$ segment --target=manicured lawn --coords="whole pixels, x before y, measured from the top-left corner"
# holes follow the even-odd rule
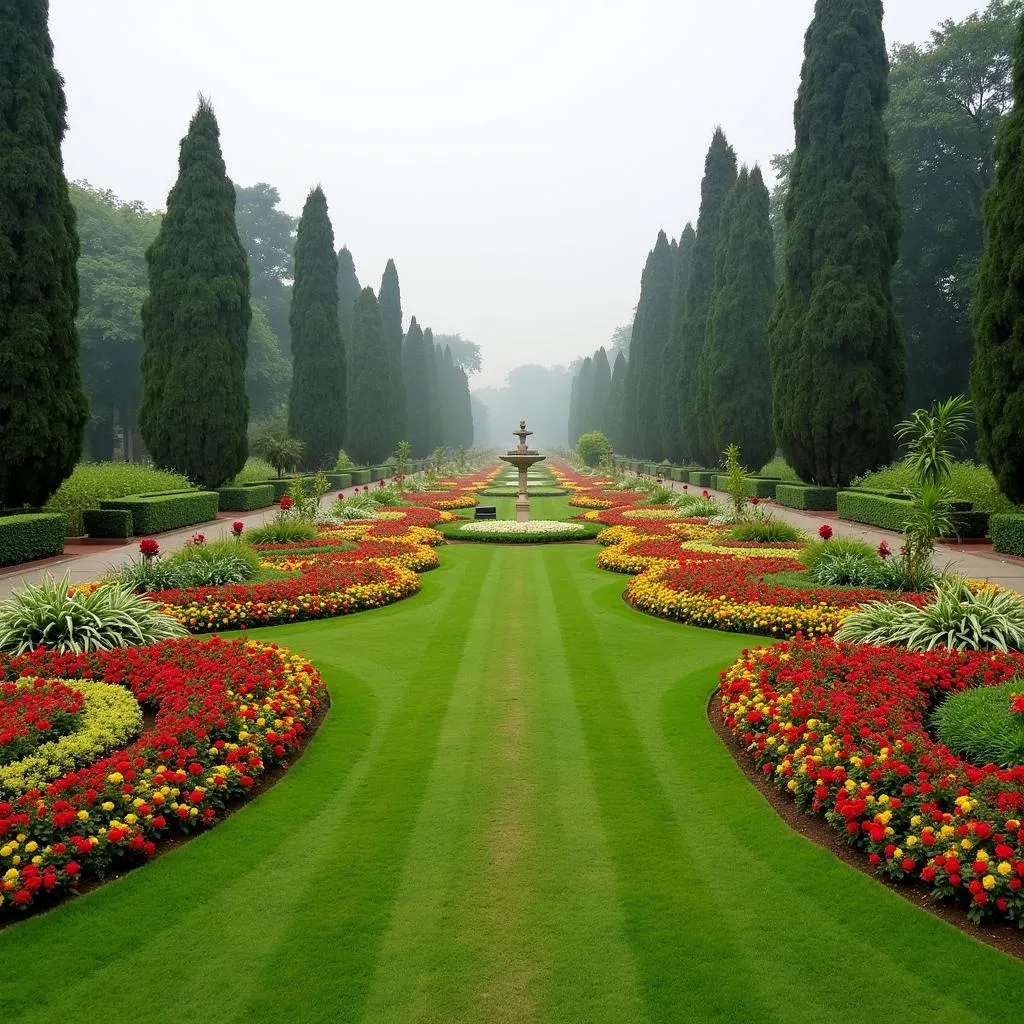
[[[545,520],[562,520],[581,513],[586,510],[569,506],[569,495],[557,497],[539,497],[530,499],[530,519]],[[493,498],[482,494],[479,499],[481,505],[492,505],[496,507],[498,519],[514,519],[516,498]],[[460,510],[458,514],[469,518],[473,518],[473,509]]]
[[[321,1021],[764,1022],[988,1022],[1014,1019],[1024,967],[932,918],[789,831],[745,780],[705,721],[705,704],[720,669],[745,645],[742,637],[691,629],[637,614],[620,600],[624,579],[595,569],[593,546],[494,547],[465,545],[442,551],[442,568],[424,576],[422,594],[381,611],[259,632],[310,655],[330,683],[334,708],[308,752],[278,786],[202,838],[109,886],[0,933],[0,1018],[21,1024],[107,1020],[241,1022]]]

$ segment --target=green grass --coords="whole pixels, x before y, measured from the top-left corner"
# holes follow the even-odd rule
[[[749,640],[638,615],[621,601],[622,578],[596,570],[594,548],[576,545],[524,548],[468,546],[443,550],[441,568],[423,576],[420,596],[368,614],[259,631],[258,635],[306,652],[323,671],[334,707],[309,750],[278,785],[212,831],[160,860],[69,904],[0,933],[0,1018],[22,1024],[106,1020],[113,1005],[124,1020],[279,1022],[743,1022],[875,1024],[883,998],[908,1022],[967,1024],[1004,1020],[1024,983],[1024,966],[929,916],[789,830],[748,783],[706,722],[705,705],[720,670]]]

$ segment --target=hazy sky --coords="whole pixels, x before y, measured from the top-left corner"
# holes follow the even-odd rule
[[[319,181],[327,194],[336,240],[352,250],[360,280],[376,289],[389,256],[399,269],[405,318],[477,341],[483,347],[484,371],[473,385],[500,384],[509,369],[524,362],[563,363],[594,350],[633,315],[643,263],[660,227],[676,237],[686,220],[696,218],[704,156],[715,125],[721,124],[742,161],[763,164],[792,143],[792,108],[813,0],[433,0],[177,0],[171,4],[128,0],[50,0],[57,65],[66,79],[70,127],[65,146],[66,174],[161,209],[176,175],[178,147],[201,91],[211,97],[218,116],[228,173],[240,185],[264,181],[279,187],[285,208],[298,215],[308,189]],[[886,30],[889,41],[923,41],[942,18],[968,15],[985,0],[887,0]]]

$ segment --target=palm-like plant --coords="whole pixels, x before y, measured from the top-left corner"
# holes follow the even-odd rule
[[[942,485],[948,483],[954,462],[953,451],[964,446],[966,434],[971,422],[970,400],[959,394],[934,405],[929,409],[919,409],[896,427],[896,436],[907,445],[907,460],[921,485]]]

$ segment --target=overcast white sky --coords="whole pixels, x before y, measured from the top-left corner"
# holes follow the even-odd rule
[[[704,156],[715,125],[720,123],[743,161],[763,164],[792,143],[792,108],[813,0],[362,0],[177,0],[171,4],[131,0],[50,0],[57,65],[66,79],[71,129],[65,143],[66,174],[161,209],[176,175],[178,147],[200,92],[210,96],[217,111],[228,172],[239,185],[265,181],[279,187],[285,208],[297,214],[311,185],[325,188],[337,241],[351,247],[361,282],[377,288],[388,257],[399,267],[405,318],[480,342],[485,369],[474,385],[500,384],[509,369],[524,362],[565,363],[606,343],[615,327],[631,320],[644,259],[660,227],[675,237],[687,219],[696,219]],[[923,41],[940,19],[967,15],[985,0],[887,0],[886,27],[888,41]]]

